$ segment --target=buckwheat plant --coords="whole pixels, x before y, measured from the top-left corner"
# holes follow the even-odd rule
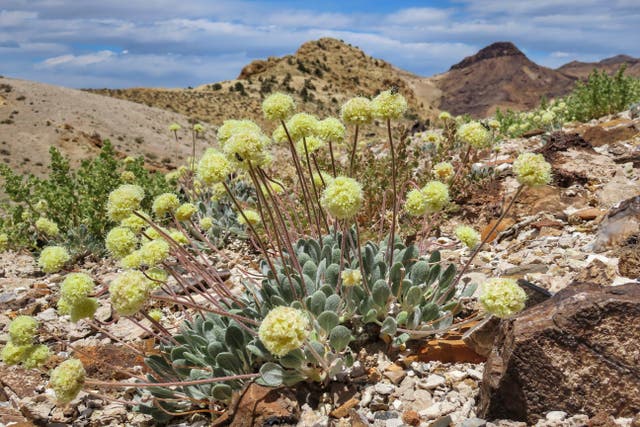
[[[109,304],[118,316],[125,317],[154,336],[158,346],[152,354],[144,354],[147,367],[145,375],[134,375],[140,393],[136,400],[136,408],[162,421],[174,415],[197,412],[219,413],[252,382],[270,386],[290,385],[309,380],[325,385],[344,375],[359,353],[353,342],[372,332],[395,349],[412,339],[441,333],[472,320],[453,321],[461,308],[460,300],[474,293],[475,284],[458,285],[465,270],[485,242],[479,241],[462,271],[442,261],[438,250],[423,252],[414,244],[404,245],[396,235],[401,211],[419,217],[428,225],[449,205],[449,182],[431,180],[405,194],[396,181],[396,162],[391,122],[403,116],[408,104],[398,91],[385,91],[373,99],[355,98],[345,103],[341,111],[344,123],[353,127],[353,144],[342,152],[339,144],[346,139],[346,127],[336,118],[319,119],[307,113],[295,113],[295,105],[289,95],[275,94],[264,100],[264,113],[276,129],[277,138],[270,138],[257,124],[244,120],[226,121],[218,130],[219,147],[209,147],[193,169],[202,185],[201,194],[213,195],[221,187],[261,258],[256,271],[237,264],[240,277],[231,282],[216,266],[219,260],[229,261],[228,256],[209,236],[214,221],[197,200],[182,200],[174,193],[161,194],[153,200],[151,213],[142,210],[143,190],[125,183],[109,197],[108,212],[118,224],[108,235],[108,249],[123,269],[112,282],[96,285],[87,276],[67,275],[58,309],[114,338],[99,320],[85,317],[97,299]],[[363,185],[353,177],[359,129],[370,124],[374,116],[385,121],[391,159],[392,205],[388,235],[379,242],[363,241],[360,230],[367,220],[360,215],[364,201]],[[53,374],[51,383],[63,402],[71,400],[82,384],[93,387],[129,387],[133,384],[89,379],[75,361]],[[543,185],[550,178],[547,166],[540,158],[523,155],[513,167],[521,186]],[[295,176],[276,180],[271,150],[280,143],[289,153]],[[184,313],[184,322],[178,327],[169,324],[158,311],[159,304]],[[238,179],[251,187],[253,197],[241,199],[233,188]],[[464,242],[471,246],[477,235],[463,232]],[[321,171],[319,158],[331,165],[331,172]],[[513,312],[519,306],[494,299]]]

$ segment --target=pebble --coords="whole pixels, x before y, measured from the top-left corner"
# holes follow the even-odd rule
[[[376,393],[383,395],[388,395],[395,391],[395,387],[393,384],[383,383],[378,383],[375,385],[375,389]]]
[[[478,418],[473,417],[475,418],[471,418],[464,420],[460,423],[460,427],[484,427],[488,424],[485,420]]]
[[[550,412],[546,414],[546,419],[549,421],[558,421],[558,422],[563,420],[567,417],[567,413],[563,411],[550,411]]]
[[[430,374],[425,381],[418,382],[418,386],[427,390],[434,389],[445,384],[446,382],[445,378],[439,375],[435,374]]]
[[[55,320],[59,317],[58,316],[56,309],[52,308],[49,308],[37,314],[36,317],[39,320],[45,322],[50,322]]]

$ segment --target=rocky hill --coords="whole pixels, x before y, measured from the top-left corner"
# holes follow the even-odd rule
[[[618,55],[616,56],[604,59],[598,62],[588,62],[572,61],[558,68],[557,71],[558,71],[568,76],[585,80],[594,69],[606,71],[610,75],[614,74],[624,63],[626,66],[625,75],[633,76],[639,78],[640,78],[640,58],[636,58],[626,55]]]
[[[0,160],[17,170],[44,174],[49,160],[48,147],[55,146],[76,163],[98,152],[104,139],[110,139],[120,156],[143,155],[152,167],[164,169],[183,161],[190,154],[191,140],[186,133],[178,145],[166,128],[175,121],[185,127],[189,126],[188,118],[162,109],[153,108],[136,103],[92,94],[77,90],[17,79],[0,78]]]
[[[477,53],[452,66],[449,71],[433,77],[429,79],[442,93],[437,105],[439,109],[446,110],[454,114],[469,114],[475,117],[482,117],[492,114],[498,107],[502,109],[507,108],[518,110],[528,109],[537,106],[542,96],[550,98],[561,96],[570,91],[575,82],[575,78],[567,76],[557,71],[538,65],[530,60],[514,45],[508,42],[498,42],[482,49]]]

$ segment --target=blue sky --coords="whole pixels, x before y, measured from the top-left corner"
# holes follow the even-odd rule
[[[327,36],[339,38],[407,70],[426,76],[445,71],[454,63],[495,41],[511,40],[534,61],[550,67],[556,67],[572,60],[594,61],[621,53],[640,57],[640,0],[519,0],[463,0],[437,1],[333,0],[324,2],[236,0],[101,0],[1,0],[0,8],[0,74],[72,87],[185,87],[235,78],[243,66],[255,59],[292,53],[305,41]]]

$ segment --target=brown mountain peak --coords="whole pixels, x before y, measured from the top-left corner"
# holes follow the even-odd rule
[[[493,58],[512,56],[526,58],[526,57],[512,42],[495,42],[479,51],[473,55],[465,58],[460,62],[452,66],[449,70],[462,69],[481,61]]]

